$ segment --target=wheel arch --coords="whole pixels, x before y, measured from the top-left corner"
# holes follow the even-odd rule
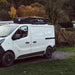
[[[15,59],[15,55],[13,51],[12,50],[8,50],[5,52],[4,53],[2,57],[1,62],[2,66],[7,67],[12,65]],[[11,63],[8,62],[6,57],[10,52],[12,56],[11,59],[12,57],[12,61],[9,62]]]
[[[9,52],[13,53],[15,59],[15,54],[12,50],[8,50],[4,53]]]
[[[49,45],[46,48],[45,52],[44,52],[44,57],[46,57],[46,58],[52,58],[52,50],[53,50],[53,47]],[[50,52],[48,53],[48,51]],[[49,54],[50,53],[50,54]]]
[[[50,48],[54,48],[50,45],[49,46],[48,45],[46,49],[50,47]]]
[[[54,48],[50,45],[48,46],[47,46],[46,50],[49,48],[53,49]]]
[[[45,54],[47,49],[50,47],[52,49],[51,52],[53,49],[54,48],[50,45],[49,44],[46,48],[45,52],[43,53]]]

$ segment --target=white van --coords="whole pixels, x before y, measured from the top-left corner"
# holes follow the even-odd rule
[[[13,24],[15,22],[11,21],[0,21],[0,27],[2,25],[9,24]]]
[[[75,24],[73,24],[73,28],[75,28]]]
[[[44,55],[49,58],[52,56],[52,52],[56,51],[55,50],[55,37],[54,26],[52,25],[45,24],[45,25],[25,24],[10,24],[6,25],[0,26],[0,59],[1,63],[5,66],[9,66],[15,61],[13,60],[20,59],[21,59],[25,57],[25,58],[34,56],[43,55]]]

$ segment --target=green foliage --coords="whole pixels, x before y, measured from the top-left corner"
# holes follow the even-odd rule
[[[64,3],[68,0],[64,1],[66,0],[59,0],[61,1],[57,0],[46,0],[46,10],[47,14],[50,19],[51,23],[55,25],[58,23],[58,19],[61,18],[64,20],[65,19],[66,21],[66,17],[67,17],[65,13],[64,15],[64,11],[62,10]],[[67,19],[68,19],[69,18],[67,18]]]
[[[63,14],[64,12],[62,14],[67,16],[63,16],[63,20],[65,20],[65,18],[66,18],[66,20],[69,20],[69,17],[70,17],[71,21],[72,19],[75,19],[74,17],[75,17],[75,0],[52,0],[53,3],[55,1],[57,5],[56,7],[58,6],[58,9],[60,9],[60,8],[63,5],[63,10],[65,10],[65,12],[66,14]],[[26,5],[29,5],[33,3],[38,2],[44,5],[46,5],[46,3],[48,0],[7,0],[12,5],[13,4],[15,6],[15,8],[18,8],[20,5],[25,5],[26,6]],[[63,2],[65,3],[63,4]],[[52,7],[52,4],[51,4]],[[68,17],[68,16],[70,16]],[[68,1],[68,2],[67,2]],[[56,12],[55,12],[56,13]],[[67,15],[66,15],[67,14]],[[62,15],[61,15],[62,16]],[[67,18],[66,18],[67,17]]]
[[[2,20],[6,21],[10,19],[10,17],[8,13],[8,11],[7,11],[3,9],[3,10],[0,11],[0,20],[1,20],[4,21]]]
[[[73,28],[73,23],[70,21],[65,21],[63,22],[59,22],[59,25],[63,28]]]
[[[58,23],[58,19],[59,21],[61,20],[63,20],[63,21],[69,21],[69,20],[75,19],[75,0],[0,0],[0,10],[4,9],[4,10],[8,10],[9,12],[10,6],[12,6],[13,5],[16,9],[19,8],[21,5],[24,5],[27,6],[33,3],[37,2],[44,5],[45,6],[46,5],[46,10],[49,17],[51,21],[51,23],[56,24]],[[49,13],[50,11],[51,13]],[[59,19],[61,19],[59,20]],[[56,14],[56,15],[55,14]],[[52,16],[52,17],[51,17]],[[69,19],[70,18],[70,19]]]
[[[2,9],[8,10],[10,6],[10,4],[6,1],[8,0],[0,0],[0,10],[4,10]]]

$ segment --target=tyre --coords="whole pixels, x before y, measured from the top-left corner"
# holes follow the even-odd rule
[[[13,53],[11,52],[7,52],[3,55],[2,60],[2,65],[6,67],[11,66],[13,64],[15,57]]]
[[[52,58],[52,49],[53,48],[49,47],[46,49],[45,57],[48,58]]]

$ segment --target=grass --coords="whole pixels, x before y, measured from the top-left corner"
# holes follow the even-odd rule
[[[36,63],[32,64],[22,64],[10,67],[6,68],[1,68],[0,71],[0,75],[75,75],[75,57],[72,57],[62,60],[49,61]]]
[[[75,46],[73,47],[59,47],[55,50],[59,51],[68,52],[75,52]]]
[[[21,64],[10,67],[4,68],[0,68],[0,75],[75,75],[75,56],[71,56],[73,57],[70,57],[66,59],[60,60],[48,61],[36,63],[28,64]],[[75,47],[61,47],[57,48],[57,51],[71,52],[75,52]]]

